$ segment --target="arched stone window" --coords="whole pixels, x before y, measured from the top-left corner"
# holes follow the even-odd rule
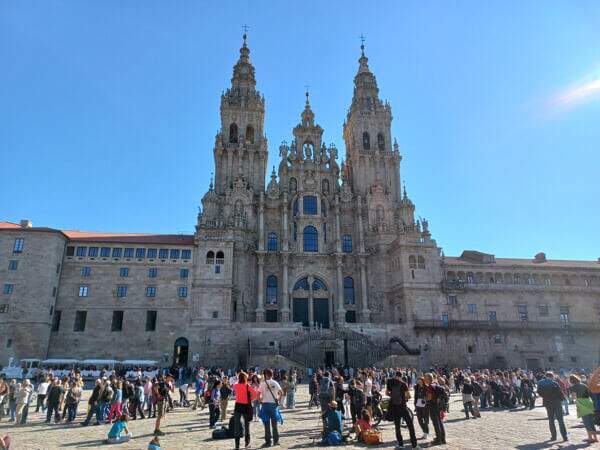
[[[224,264],[224,254],[222,251],[218,251],[216,254],[216,258],[215,263],[218,264]]]
[[[352,236],[348,234],[344,234],[342,238],[342,251],[345,253],[351,253],[352,251]]]
[[[297,190],[297,181],[296,179],[292,177],[289,182],[289,187],[290,193],[294,194]]]
[[[236,123],[232,123],[229,128],[229,142],[232,143],[238,143],[238,127]]]
[[[277,251],[278,249],[278,237],[276,233],[271,231],[268,235],[268,251]]]
[[[246,143],[254,144],[254,130],[252,126],[250,125],[248,125],[246,129],[246,133],[245,137]]]
[[[318,278],[315,278],[312,286],[313,291],[322,290],[327,290],[327,288],[324,282]]]
[[[352,277],[345,277],[343,282],[344,286],[344,303],[349,305],[355,303],[354,290],[354,282]]]
[[[308,291],[309,289],[308,277],[304,277],[296,282],[293,289],[294,291],[299,290],[304,290]]]
[[[410,255],[408,259],[409,263],[409,268],[414,269],[418,268],[417,267],[417,264],[416,259],[414,255]]]
[[[308,215],[316,215],[317,213],[317,199],[315,196],[309,195],[305,195],[303,198],[303,214]]]
[[[370,137],[369,133],[365,131],[362,135],[362,139],[363,149],[366,150],[370,150]]]
[[[276,275],[271,275],[267,277],[266,288],[266,304],[277,304],[278,292],[278,281]]]
[[[425,260],[423,256],[418,256],[417,263],[418,261],[418,266],[417,264],[418,269],[425,269]]]
[[[385,149],[385,138],[383,134],[383,133],[379,132],[377,136],[377,140],[378,148],[380,151],[384,151]]]
[[[313,226],[306,226],[303,231],[303,248],[304,252],[318,252],[318,233],[317,229]]]
[[[213,251],[208,251],[206,255],[206,264],[214,264],[215,256],[215,255]]]

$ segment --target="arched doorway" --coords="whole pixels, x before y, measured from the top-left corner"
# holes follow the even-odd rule
[[[330,298],[327,286],[323,280],[319,278],[311,276],[305,276],[297,281],[293,288],[293,321],[302,323],[304,327],[308,327],[314,324],[323,328],[330,328]]]
[[[177,367],[181,366],[186,368],[188,364],[188,352],[189,344],[188,340],[184,337],[180,337],[175,340],[174,347],[173,365]]]

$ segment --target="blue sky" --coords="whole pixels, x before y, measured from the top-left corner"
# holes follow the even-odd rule
[[[98,231],[192,233],[198,208],[213,169],[212,149],[219,124],[219,93],[228,87],[241,42],[241,25],[250,25],[248,40],[260,90],[266,98],[266,125],[271,165],[276,163],[279,141],[289,138],[303,106],[305,84],[309,84],[317,122],[325,129],[325,140],[343,150],[342,125],[352,94],[352,81],[358,65],[360,34],[364,33],[371,68],[377,76],[381,97],[391,102],[394,119],[392,128],[403,153],[401,173],[419,215],[428,218],[431,231],[448,256],[466,249],[477,249],[501,256],[529,258],[541,250],[554,259],[595,259],[600,257],[600,1],[472,1],[286,2],[42,1],[4,0],[0,10],[0,220],[32,219],[35,225]]]

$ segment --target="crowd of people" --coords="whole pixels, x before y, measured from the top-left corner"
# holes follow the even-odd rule
[[[412,449],[419,449],[418,440],[426,441],[432,431],[434,436],[429,445],[446,444],[445,419],[450,410],[450,394],[461,396],[465,420],[480,418],[483,411],[493,408],[516,409],[533,409],[539,396],[547,412],[551,440],[557,440],[556,422],[563,441],[569,439],[563,417],[572,413],[573,405],[588,434],[588,443],[598,442],[596,431],[600,418],[600,367],[591,374],[541,372],[522,370],[485,370],[434,368],[424,373],[411,368],[377,369],[332,368],[303,371],[297,369],[231,370],[199,368],[192,369],[164,369],[152,378],[130,378],[114,373],[95,380],[87,401],[87,411],[81,426],[108,424],[107,442],[113,444],[126,442],[133,437],[131,420],[154,419],[154,437],[147,447],[153,450],[160,449],[161,426],[168,412],[180,406],[202,411],[208,408],[208,424],[215,438],[233,438],[237,450],[243,441],[247,449],[251,443],[251,423],[261,421],[264,428],[264,447],[278,445],[280,438],[278,426],[283,423],[284,409],[295,409],[298,385],[307,379],[309,395],[308,408],[318,408],[321,421],[320,442],[325,445],[341,444],[355,438],[368,444],[381,442],[380,420],[393,422],[398,448],[404,445],[403,427],[407,430]],[[21,381],[0,379],[0,420],[6,419],[17,424],[26,424],[35,396],[35,412],[44,412],[46,422],[75,424],[85,384],[79,371],[75,370],[60,378],[49,371],[33,383],[27,379]],[[414,416],[423,436],[417,437],[414,422]]]

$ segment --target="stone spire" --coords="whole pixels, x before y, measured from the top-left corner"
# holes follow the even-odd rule
[[[379,99],[378,95],[379,91],[377,85],[376,78],[368,66],[368,59],[365,54],[364,41],[361,45],[361,55],[358,61],[359,63],[359,68],[354,80],[355,85],[352,103],[352,106],[371,107],[376,105],[379,103]]]
[[[238,61],[234,67],[232,81],[231,79],[232,89],[242,89],[255,90],[256,83],[255,76],[255,70],[250,61],[250,50],[247,45],[247,34],[243,33],[243,43],[240,49],[240,56]]]
[[[306,127],[310,127],[314,126],[314,114],[311,109],[309,96],[310,96],[309,92],[307,91],[306,90],[305,97],[306,95],[305,107],[302,113],[301,114],[301,122],[302,126]]]

